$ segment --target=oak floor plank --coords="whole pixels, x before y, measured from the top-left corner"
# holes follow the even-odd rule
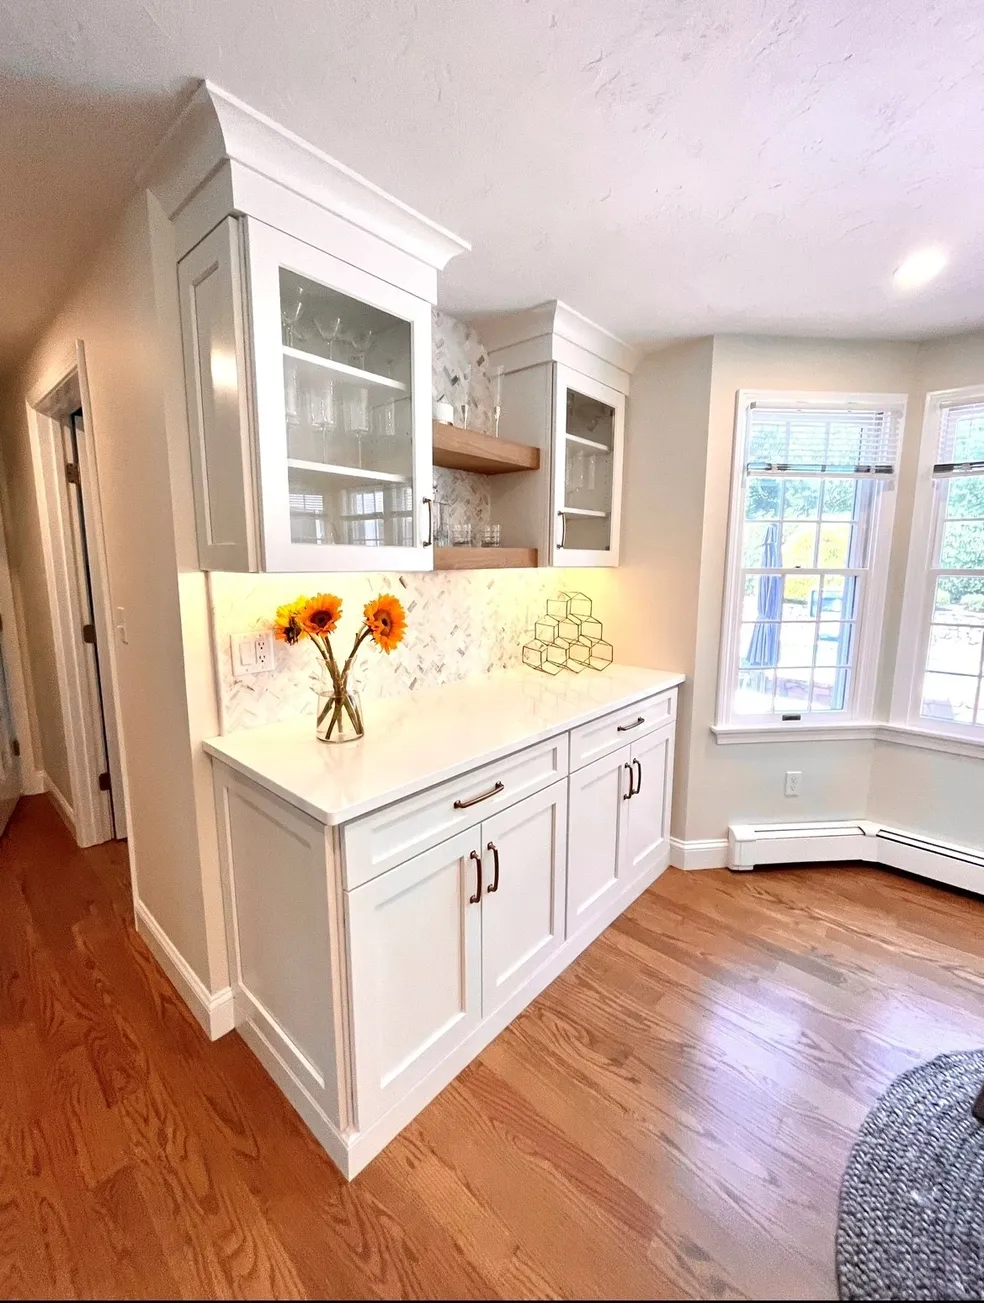
[[[510,1026],[351,1184],[345,1182],[236,1034],[211,1045],[134,930],[125,847],[116,843],[79,852],[45,797],[22,800],[0,845],[0,1297],[516,1297],[832,1297],[837,1188],[847,1155],[867,1109],[896,1073],[941,1051],[984,1044],[984,901],[887,871],[823,865],[746,874],[668,872]]]

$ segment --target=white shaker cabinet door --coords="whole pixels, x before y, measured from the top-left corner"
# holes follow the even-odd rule
[[[477,826],[421,854],[348,893],[356,1099],[359,1130],[364,1130],[426,1077],[428,1073],[475,1029],[481,1018],[481,900],[470,900],[478,891],[478,862],[470,855],[479,848],[479,830]]]
[[[567,892],[567,935],[572,936],[606,905],[608,900],[620,885],[619,838],[623,807],[628,805],[629,779],[629,746],[624,747],[571,774],[569,779],[570,801]]]
[[[668,860],[670,807],[673,761],[674,725],[669,725],[633,743],[630,752],[630,761],[633,772],[632,798],[624,803],[622,832],[619,855],[619,875],[623,882],[631,881],[651,869],[662,859],[664,866]]]
[[[567,784],[565,779],[482,822],[482,844],[484,891],[482,910],[483,1016],[488,1017],[529,981],[533,973],[557,950],[564,940],[564,872],[566,856],[567,811]]]

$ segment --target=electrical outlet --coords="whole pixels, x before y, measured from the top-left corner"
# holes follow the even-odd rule
[[[800,796],[801,789],[802,775],[802,771],[786,771],[785,776],[785,784],[784,789],[786,797],[795,798]]]
[[[237,680],[272,671],[274,667],[274,640],[272,631],[265,630],[233,636],[230,639],[233,675]]]

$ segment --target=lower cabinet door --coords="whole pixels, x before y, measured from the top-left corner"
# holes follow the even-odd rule
[[[479,1024],[481,1017],[481,901],[470,903],[478,884],[478,865],[470,853],[479,849],[479,830],[476,826],[392,869],[347,894],[352,993],[354,1061],[358,1126],[363,1131],[408,1093]]]
[[[626,746],[569,775],[570,806],[566,920],[568,936],[572,936],[598,912],[603,909],[620,884],[619,837],[623,809],[632,803],[626,799],[629,791],[629,747]]]
[[[619,876],[624,883],[645,874],[662,858],[664,866],[668,859],[670,807],[673,760],[674,726],[669,725],[631,745],[630,758],[633,774],[633,796],[624,803],[619,856]]]
[[[485,1018],[503,1005],[564,942],[564,889],[567,842],[567,779],[482,822],[482,843],[484,894],[482,909],[483,1011]]]

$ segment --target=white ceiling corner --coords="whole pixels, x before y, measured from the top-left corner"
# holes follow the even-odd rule
[[[970,328],[984,322],[984,231],[981,224],[984,33],[979,6],[966,0],[829,0],[820,6],[777,0],[739,6],[719,0],[498,0],[381,0],[370,8],[299,0],[273,6],[254,0],[146,0],[138,6],[123,0],[0,1],[4,48],[0,57],[0,255],[4,273],[0,360],[29,342],[133,186],[134,177],[199,76],[213,81],[474,246],[450,262],[440,281],[441,306],[462,316],[506,312],[557,297],[632,344],[720,331],[910,338]],[[892,287],[892,272],[906,254],[925,243],[946,248],[951,260],[938,281],[905,295]]]

